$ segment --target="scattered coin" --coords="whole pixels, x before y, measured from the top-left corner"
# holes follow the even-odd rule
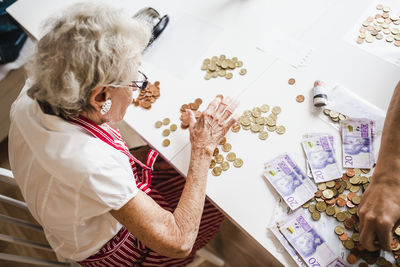
[[[227,55],[221,55],[218,57],[214,55],[211,59],[207,58],[203,60],[203,64],[200,69],[207,72],[204,77],[206,80],[210,80],[211,78],[224,77],[227,79],[232,79],[233,75],[232,71],[237,68],[241,68],[243,66],[243,62],[234,57],[230,59],[225,56]],[[243,67],[239,72],[240,75],[245,75],[248,71]]]
[[[286,128],[283,126],[277,126],[276,131],[277,133],[281,135],[285,133],[286,132]]]
[[[150,81],[144,90],[141,90],[137,98],[133,100],[134,107],[135,106],[139,106],[145,109],[151,109],[152,105],[160,96],[160,82],[156,81],[153,85]]]
[[[303,95],[299,95],[296,97],[296,101],[299,103],[300,103],[304,102],[305,98]]]
[[[221,167],[223,171],[227,171],[228,170],[230,166],[229,162],[225,161],[221,163]]]
[[[290,78],[288,81],[289,86],[290,85],[294,85],[295,83],[295,79],[294,78]]]
[[[214,167],[212,170],[212,174],[215,176],[220,176],[222,172],[222,168],[218,166]]]
[[[229,152],[230,151],[232,147],[231,144],[227,143],[225,143],[224,145],[223,143],[222,150],[225,152]]]
[[[169,118],[165,118],[165,120],[164,118],[162,122],[163,124],[164,125],[168,125],[170,123],[170,119]]]
[[[235,166],[233,167],[240,168],[243,164],[243,160],[239,158],[236,158],[234,161],[233,165]]]
[[[233,152],[229,152],[226,157],[227,160],[231,162],[233,162],[236,158],[236,154]]]
[[[163,129],[162,135],[166,137],[167,136],[170,134],[170,130],[166,129],[164,131]]]
[[[259,132],[259,139],[264,140],[266,140],[268,137],[268,132],[264,131],[260,131],[262,132]]]
[[[164,139],[162,143],[163,146],[166,147],[170,145],[170,140],[168,139]]]
[[[161,121],[157,121],[155,124],[156,129],[157,128],[161,128],[163,124]]]
[[[170,130],[173,132],[177,130],[177,125],[175,124],[171,124],[170,126]]]

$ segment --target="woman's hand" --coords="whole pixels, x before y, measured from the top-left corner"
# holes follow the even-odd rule
[[[371,251],[381,248],[387,251],[391,251],[392,235],[393,228],[398,225],[400,217],[400,185],[395,183],[397,179],[389,177],[385,177],[375,172],[371,179],[371,183],[364,194],[359,208],[360,226],[360,243],[366,248]]]
[[[238,119],[238,115],[231,116],[239,104],[237,101],[232,101],[232,99],[228,97],[222,99],[222,97],[216,97],[209,105],[206,110],[200,116],[197,121],[192,110],[186,110],[187,113],[190,119],[189,129],[190,133],[190,139],[192,147],[192,151],[199,150],[205,150],[207,153],[212,154],[219,141],[223,138],[229,129]]]

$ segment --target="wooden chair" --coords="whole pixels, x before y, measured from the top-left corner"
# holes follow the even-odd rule
[[[4,253],[0,253],[0,259],[14,262],[25,263],[44,266],[79,266],[78,264],[71,262],[57,262],[59,261],[41,259],[19,255]],[[47,244],[40,243],[33,241],[20,238],[4,234],[0,234],[0,240],[12,243],[52,252],[53,252],[52,248]],[[13,224],[17,226],[37,231],[43,232],[43,228],[40,226],[27,221],[1,214],[0,213],[0,221]],[[25,202],[0,194],[0,201],[7,204],[26,210],[29,214],[29,211]],[[11,171],[0,167],[0,183],[6,183],[14,186],[18,186],[17,185],[14,179]]]

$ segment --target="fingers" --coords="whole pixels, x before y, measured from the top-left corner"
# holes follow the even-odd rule
[[[366,215],[365,218],[360,218],[363,223],[363,224],[360,235],[360,241],[363,246],[368,250],[370,251],[374,251],[379,249],[378,247],[374,245],[375,235],[376,237],[375,230],[375,226],[373,218],[370,216]]]
[[[218,107],[216,112],[216,116],[221,116],[228,105],[229,106],[231,104],[232,100],[230,97],[227,97],[223,99],[222,100]]]
[[[207,115],[211,115],[216,113],[215,112],[217,108],[221,102],[221,98],[220,97],[216,97],[209,105],[205,111],[204,111]]]
[[[227,132],[236,121],[237,123],[238,118],[239,120],[239,116],[240,115],[236,114],[226,123],[225,128]]]
[[[393,227],[390,219],[385,216],[384,216],[379,219],[377,230],[377,234],[379,241],[380,247],[387,251],[391,251],[392,235],[392,229]]]
[[[239,105],[239,102],[237,101],[233,101],[225,110],[225,111],[222,116],[222,120],[224,120],[224,121],[228,119],[234,112]]]
[[[186,112],[189,117],[189,128],[193,128],[196,122],[196,120],[195,115],[193,111],[189,109],[186,109]]]

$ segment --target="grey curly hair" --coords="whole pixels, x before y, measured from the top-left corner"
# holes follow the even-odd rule
[[[62,117],[76,117],[81,111],[90,109],[89,100],[90,91],[103,84],[110,84],[118,82],[132,80],[136,77],[141,58],[141,54],[148,43],[151,36],[150,27],[142,21],[135,20],[119,10],[106,5],[92,2],[86,2],[73,5],[65,10],[60,17],[51,18],[44,24],[48,30],[38,43],[35,52],[27,67],[28,74],[33,83],[27,92],[30,97],[50,106],[53,113]]]

